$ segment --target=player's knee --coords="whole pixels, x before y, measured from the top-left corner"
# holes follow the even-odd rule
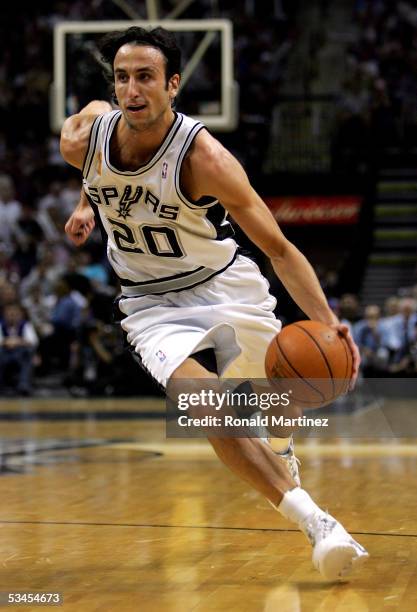
[[[218,378],[196,379],[187,379],[171,378],[167,386],[167,395],[170,401],[174,403],[178,410],[187,411],[187,415],[193,418],[201,418],[205,416],[215,416],[218,412],[220,404],[221,406],[222,383]]]
[[[294,433],[294,431],[297,427],[297,419],[303,415],[303,409],[297,405],[292,404],[286,407],[282,407],[279,411],[275,409],[272,413],[275,418],[274,420],[270,419],[269,431],[272,437],[288,437]]]

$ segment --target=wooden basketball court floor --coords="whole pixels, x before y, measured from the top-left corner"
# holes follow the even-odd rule
[[[372,554],[362,572],[346,583],[327,584],[312,567],[310,547],[303,535],[219,463],[205,440],[165,439],[165,425],[161,413],[164,405],[158,400],[35,400],[0,401],[1,430],[0,517],[0,592],[60,592],[65,602],[58,609],[77,612],[137,611],[196,612],[214,611],[265,612],[417,610],[417,447],[414,440],[336,439],[298,443],[303,485],[322,507],[329,509]],[[41,606],[25,605],[22,610],[41,610]],[[1,610],[16,607],[2,605]]]

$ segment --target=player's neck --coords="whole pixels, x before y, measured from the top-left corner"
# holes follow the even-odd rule
[[[175,115],[172,109],[170,108],[155,121],[149,125],[142,128],[136,128],[130,125],[124,120],[120,121],[118,132],[118,139],[128,146],[131,145],[134,147],[136,154],[145,157],[152,154],[160,147],[168,132],[172,126],[175,120]]]

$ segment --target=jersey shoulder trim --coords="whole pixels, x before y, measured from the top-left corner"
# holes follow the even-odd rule
[[[86,179],[90,171],[93,159],[96,152],[97,142],[99,134],[101,124],[103,120],[104,115],[97,116],[92,125],[90,132],[88,145],[87,150],[82,169],[82,176]]]
[[[205,196],[198,201],[192,201],[182,192],[180,182],[181,168],[186,154],[198,133],[206,127],[201,123],[197,122],[190,131],[178,157],[175,170],[174,181],[176,192],[180,200],[188,207],[194,209],[199,209],[208,208],[218,203],[218,200],[214,198],[208,198]]]
[[[117,123],[121,116],[121,111],[116,115],[115,115],[109,123],[105,138],[104,153],[105,162],[110,171],[121,176],[139,176],[147,172],[154,167],[167,151],[177,134],[183,122],[183,115],[179,113],[175,113],[175,120],[165,136],[160,146],[148,163],[140,167],[134,171],[122,171],[111,164],[110,159],[110,140]]]

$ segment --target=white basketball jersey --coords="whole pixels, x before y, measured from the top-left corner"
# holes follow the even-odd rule
[[[83,168],[84,188],[101,226],[107,241],[107,254],[111,265],[120,279],[123,294],[130,296],[165,293],[195,286],[207,280],[228,267],[236,257],[237,245],[233,238],[233,229],[226,219],[227,213],[218,200],[192,202],[181,192],[180,173],[183,160],[195,137],[204,126],[183,114],[175,113],[175,120],[162,143],[149,162],[134,171],[123,171],[113,166],[110,159],[110,142],[112,134],[121,116],[121,111],[113,111],[97,117],[92,127],[89,145]]]

